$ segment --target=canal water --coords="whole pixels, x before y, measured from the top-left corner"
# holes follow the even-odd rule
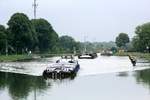
[[[65,80],[51,79],[46,80],[42,78],[42,73],[45,68],[55,62],[59,57],[48,58],[27,62],[18,62],[0,63],[0,96],[1,100],[57,100],[101,100],[99,99],[106,100],[149,100],[150,96],[150,63],[146,63],[148,62],[139,58],[138,61],[137,66],[133,67],[128,58],[129,57],[105,56],[100,56],[95,59],[79,59],[79,63],[81,68],[77,76],[73,79],[63,79]]]

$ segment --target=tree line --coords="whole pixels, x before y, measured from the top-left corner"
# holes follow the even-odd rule
[[[74,38],[73,38],[69,36],[63,36],[59,37],[59,36],[52,26],[47,20],[42,18],[38,19],[29,19],[28,16],[23,13],[16,13],[12,15],[7,24],[8,25],[7,29],[4,25],[0,25],[0,54],[6,54],[4,53],[13,54],[22,54],[31,51],[35,53],[62,53],[67,52],[72,53],[74,49],[79,50],[80,46],[80,43],[75,41]]]
[[[85,49],[86,46],[87,51],[93,51],[97,52],[101,49],[105,49],[106,47],[105,46],[108,45],[107,48],[108,47],[113,48],[115,47],[114,43],[110,47],[108,44],[112,44],[113,43],[98,43],[82,42],[74,41],[76,40],[72,37],[65,35],[67,36],[59,36],[57,32],[53,29],[52,25],[45,19],[42,18],[38,19],[32,19],[30,20],[26,14],[22,13],[16,13],[12,15],[7,23],[7,27],[3,26],[5,25],[0,25],[0,54],[20,54],[27,53],[31,51],[35,53],[72,53],[76,50],[78,53],[82,53]],[[127,33],[120,33],[116,38],[115,42],[118,48],[124,49],[128,51],[145,52],[150,52],[150,23],[144,23],[144,24],[137,26],[135,30],[135,35],[131,40],[129,37]]]
[[[117,46],[120,48],[126,49],[127,51],[142,52],[150,52],[150,22],[146,23],[145,23],[136,27],[135,31],[135,35],[130,41],[130,39],[127,33],[121,33],[116,37],[116,41],[115,41]]]

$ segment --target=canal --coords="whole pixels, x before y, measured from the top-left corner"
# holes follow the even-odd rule
[[[57,60],[60,57],[45,58],[28,62],[18,62],[0,63],[0,98],[3,100],[59,100],[98,100],[102,99],[103,100],[149,100],[150,96],[150,63],[144,63],[148,61],[142,59],[138,59],[137,67],[133,67],[128,58],[129,57],[125,57],[109,56],[111,57],[104,56],[100,56],[95,59],[79,59],[79,63],[81,68],[77,76],[73,79],[66,79],[62,80],[54,79],[49,79],[47,80],[43,79],[42,74],[43,70]]]

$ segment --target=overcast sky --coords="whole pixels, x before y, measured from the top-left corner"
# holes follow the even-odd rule
[[[37,12],[37,18],[44,18],[48,20],[59,35],[69,35],[73,37],[77,40],[80,41],[84,41],[84,35],[86,38],[86,40],[91,41],[114,41],[116,36],[121,32],[123,32],[128,33],[130,37],[134,36],[135,27],[142,24],[146,22],[150,22],[150,0],[37,0],[38,5]],[[6,25],[7,22],[12,14],[18,12],[22,12],[28,15],[31,20],[33,17],[33,10],[32,3],[33,5],[33,0],[0,0],[0,24]]]

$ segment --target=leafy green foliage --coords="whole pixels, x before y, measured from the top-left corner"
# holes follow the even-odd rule
[[[150,48],[150,23],[146,23],[142,25],[141,25],[136,28],[136,32],[135,30],[136,35],[133,39],[133,45],[137,51],[139,51],[144,52],[145,50]]]
[[[58,35],[57,34],[53,29],[51,25],[47,20],[43,19],[33,19],[35,20],[31,20],[31,21],[35,28],[39,42],[38,44],[39,48],[39,50],[43,52],[51,50],[56,44],[58,40]]]
[[[6,30],[4,26],[2,25],[0,25],[0,53],[3,54],[4,54],[6,45],[7,37]]]
[[[4,26],[2,25],[0,25],[0,31],[2,32],[6,31]]]
[[[27,50],[25,49],[32,50],[37,41],[37,39],[34,27],[32,25],[29,19],[25,14],[21,13],[17,13],[13,15],[8,22],[9,29],[8,27],[8,29],[11,34],[10,33],[11,37],[13,37],[12,43],[11,45],[16,49],[14,50],[18,53],[22,53],[20,52]]]
[[[88,53],[99,52],[105,50],[111,50],[112,47],[116,48],[116,46],[115,42],[111,41],[107,42],[80,42],[80,46],[79,44],[80,48],[79,46],[81,54],[84,50],[85,53],[85,47],[86,49],[87,54]]]
[[[68,36],[63,36],[59,37],[58,35],[51,25],[47,20],[40,18],[42,19],[37,19],[29,20],[28,16],[22,13],[16,13],[14,14],[13,14],[7,24],[8,24],[8,28],[6,30],[4,26],[0,25],[0,53],[5,52],[6,47],[6,43],[7,43],[8,49],[8,53],[11,54],[17,54],[26,53],[30,51],[37,53],[73,53],[75,49],[78,53],[83,51],[84,49],[84,45],[85,43],[87,47],[88,52],[89,51],[93,51],[95,48],[97,52],[99,50],[98,46],[99,47],[101,48],[101,45],[99,45],[99,43],[91,43],[87,43],[76,42],[72,37]],[[110,47],[109,42],[108,45],[108,47],[106,43],[102,48]]]
[[[71,37],[69,36],[62,36],[59,38],[59,42],[61,49],[61,51],[72,52],[73,52],[74,48],[76,44],[75,40]]]
[[[119,47],[125,47],[128,42],[129,44],[129,36],[125,33],[120,33],[118,37],[116,37],[116,45]]]

